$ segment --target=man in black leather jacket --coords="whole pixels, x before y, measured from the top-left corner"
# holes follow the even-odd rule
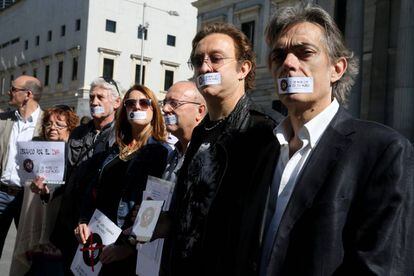
[[[254,81],[255,59],[250,43],[245,35],[232,25],[221,23],[208,25],[198,32],[193,41],[191,60],[198,88],[206,100],[209,113],[194,131],[177,183],[177,197],[175,209],[175,230],[173,234],[172,275],[242,275],[251,274],[255,270],[261,232],[261,221],[269,183],[272,176],[273,157],[270,153],[276,149],[275,137],[271,134],[276,122],[253,104],[246,94],[246,90],[251,89]]]

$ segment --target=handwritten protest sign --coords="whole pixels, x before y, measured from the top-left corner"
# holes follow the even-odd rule
[[[104,246],[114,243],[120,234],[122,230],[118,227],[107,217],[103,213],[96,209],[88,225],[88,227],[91,233],[87,241],[84,245],[79,245],[71,266],[71,271],[77,276],[89,276],[98,275],[102,267],[102,263],[100,261],[100,256]]]
[[[64,171],[65,165],[65,146],[64,142],[36,142],[33,141],[29,142],[17,142],[17,154],[18,172],[21,180],[28,180],[33,179],[37,176],[41,176],[45,178],[45,183],[50,184],[63,184]]]

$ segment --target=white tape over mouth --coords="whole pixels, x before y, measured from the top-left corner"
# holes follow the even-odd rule
[[[174,114],[167,114],[169,115],[164,115],[164,117],[166,125],[175,125],[177,124],[178,120],[177,116]]]
[[[91,107],[90,110],[92,115],[96,115],[104,113],[105,111],[104,107],[100,106],[94,106],[96,107]]]
[[[313,91],[313,78],[311,77],[288,77],[286,78],[280,78],[277,80],[278,84],[278,90],[279,94],[303,93],[312,93]]]
[[[217,72],[213,72],[215,73],[209,73],[203,74],[197,77],[197,87],[200,88],[207,85],[216,85],[221,84],[221,74]]]
[[[145,120],[147,118],[147,114],[146,111],[130,111],[132,112],[128,112],[128,119],[131,120]]]

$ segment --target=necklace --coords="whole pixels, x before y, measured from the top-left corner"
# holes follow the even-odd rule
[[[225,118],[221,119],[215,122],[212,126],[208,127],[206,126],[208,125],[204,125],[204,129],[207,131],[213,130],[214,129],[218,126],[223,122],[224,122]]]
[[[126,146],[121,149],[120,148],[119,158],[123,161],[127,161],[133,158],[134,157],[136,152],[138,148],[131,146]]]

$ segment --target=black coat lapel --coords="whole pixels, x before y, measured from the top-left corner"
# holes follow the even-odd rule
[[[349,128],[349,124],[343,123],[350,117],[344,109],[340,108],[337,114],[332,121],[321,138],[318,144],[309,157],[297,181],[286,209],[282,217],[273,247],[273,251],[271,257],[270,262],[279,267],[283,262],[286,249],[288,245],[289,233],[291,229],[307,208],[311,206],[316,195],[324,183],[329,173],[339,159],[341,155],[353,140],[347,136],[354,131]]]

